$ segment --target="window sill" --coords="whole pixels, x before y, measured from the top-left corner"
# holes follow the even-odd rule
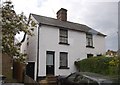
[[[96,47],[90,46],[85,46],[88,48],[94,48]]]
[[[59,43],[60,44],[65,45],[69,45],[71,44],[60,42]]]
[[[61,67],[58,68],[60,69],[71,69],[68,67],[61,66]]]

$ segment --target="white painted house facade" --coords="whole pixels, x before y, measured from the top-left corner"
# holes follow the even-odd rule
[[[28,64],[29,64],[27,68],[29,69],[31,65],[32,69],[33,70],[30,69],[28,73],[29,75],[31,72],[33,78],[36,80],[36,78],[40,77],[44,77],[50,74],[57,76],[60,75],[67,75],[73,72],[77,71],[75,66],[74,63],[75,61],[94,56],[100,55],[105,53],[105,35],[101,33],[96,31],[85,25],[80,24],[67,21],[67,10],[62,8],[57,12],[57,19],[47,17],[34,14],[30,14],[30,18],[36,22],[37,23],[37,27],[33,30],[34,36],[28,36],[27,41],[27,48],[28,60]],[[33,71],[33,75],[32,73]]]

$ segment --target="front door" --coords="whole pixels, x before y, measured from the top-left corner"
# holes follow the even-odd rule
[[[52,51],[47,51],[46,54],[46,75],[54,75],[54,52]]]

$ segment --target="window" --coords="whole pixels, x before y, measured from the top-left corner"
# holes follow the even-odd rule
[[[62,29],[60,29],[59,32],[60,40],[60,44],[68,44],[68,30]]]
[[[93,54],[87,54],[87,58],[89,58],[93,57]]]
[[[97,54],[97,56],[102,56],[102,54]]]
[[[67,69],[68,67],[68,53],[66,52],[60,52],[60,69]]]
[[[93,47],[93,38],[92,34],[86,34],[86,47]]]

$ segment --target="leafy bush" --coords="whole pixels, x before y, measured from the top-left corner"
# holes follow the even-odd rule
[[[83,71],[84,73],[84,71],[97,73],[105,75],[117,75],[118,73],[117,69],[118,71],[118,64],[119,62],[117,57],[110,57],[100,56],[98,57],[94,57],[86,59],[84,59],[80,61],[75,61],[75,65],[79,71]]]

